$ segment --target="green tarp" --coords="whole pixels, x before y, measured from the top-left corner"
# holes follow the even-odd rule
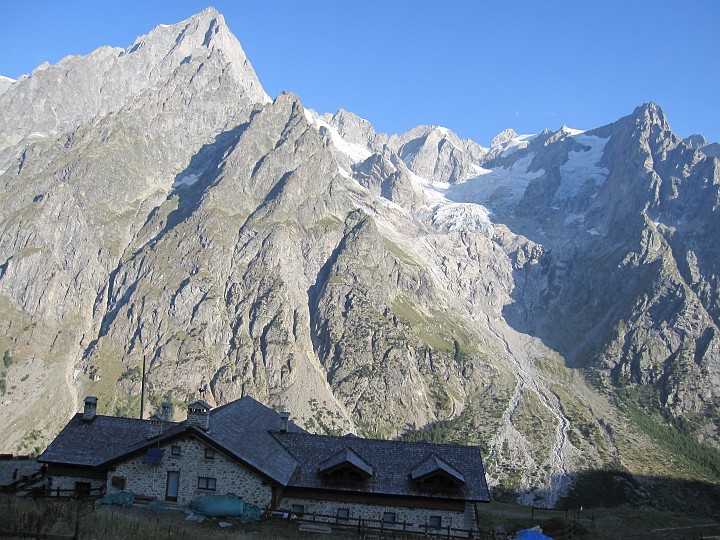
[[[113,494],[109,494],[103,497],[96,500],[94,504],[101,505],[118,505],[124,507],[128,507],[133,504],[134,496],[133,492],[127,491],[123,491]]]
[[[261,517],[261,511],[259,507],[245,502],[240,498],[232,494],[224,495],[209,495],[192,500],[189,507],[196,513],[211,517],[227,517],[237,519],[243,523],[247,523],[259,521]]]

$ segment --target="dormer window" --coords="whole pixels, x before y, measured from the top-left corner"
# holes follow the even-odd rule
[[[326,481],[333,483],[359,483],[364,481],[373,476],[373,467],[357,453],[351,449],[347,447],[321,462],[318,474]]]
[[[457,489],[465,483],[465,479],[461,472],[444,460],[435,454],[431,454],[416,465],[411,472],[411,478],[421,490],[431,492],[442,492],[453,491]]]

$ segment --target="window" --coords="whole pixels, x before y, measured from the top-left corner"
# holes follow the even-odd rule
[[[198,477],[198,489],[207,490],[212,490],[212,491],[216,490],[216,478],[208,477]]]
[[[117,488],[115,489],[125,490],[126,484],[126,478],[121,476],[113,476],[111,480],[111,483],[112,487]]]
[[[181,454],[181,447],[178,445],[172,445],[171,450],[171,455],[174,456],[180,456]]]
[[[298,504],[293,504],[291,507],[291,514],[292,514],[298,517],[302,517],[304,514],[304,505]]]
[[[429,517],[429,521],[428,523],[429,527],[439,528],[442,527],[442,516],[431,516]]]
[[[337,511],[337,515],[336,513],[337,518],[341,520],[345,520],[349,518],[350,513],[348,508],[338,508]]]
[[[213,460],[215,457],[215,450],[207,448],[205,450],[205,458],[209,460]]]
[[[458,490],[459,484],[455,481],[442,474],[435,474],[420,481],[418,485],[422,490],[434,492],[448,492]]]
[[[396,513],[392,512],[385,512],[383,515],[383,522],[388,523],[395,523],[396,521]]]

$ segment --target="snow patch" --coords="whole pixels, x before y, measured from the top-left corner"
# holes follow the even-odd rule
[[[580,130],[571,128],[565,125],[564,124],[561,128],[562,132],[570,134],[571,136],[575,136],[580,134],[584,134],[585,130]]]
[[[443,203],[423,207],[418,213],[418,218],[428,221],[434,226],[436,230],[444,232],[457,231],[463,232],[472,231],[480,231],[487,236],[491,237],[494,231],[493,223],[490,219],[490,211],[482,205],[469,203]]]
[[[342,137],[337,130],[308,109],[304,109],[304,113],[305,117],[310,124],[314,125],[318,128],[322,127],[328,130],[333,145],[337,150],[346,155],[355,163],[361,162],[370,157],[371,153],[368,149],[360,145],[346,141]]]
[[[12,79],[12,78],[0,75],[0,81],[6,81],[10,83],[12,83],[16,82],[16,79]]]
[[[603,138],[589,135],[579,134],[572,137],[579,144],[590,148],[586,150],[574,151],[568,154],[568,161],[560,167],[561,182],[555,194],[554,202],[572,199],[588,181],[592,181],[597,188],[603,185],[609,173],[606,168],[598,166],[609,138]]]
[[[527,170],[536,154],[531,154],[515,161],[509,168],[500,167],[492,169],[485,169],[478,166],[479,171],[477,175],[455,184],[445,192],[445,196],[452,201],[461,202],[472,202],[480,204],[486,204],[491,207],[495,204],[517,204],[521,199],[531,181],[545,174],[545,170],[531,172]]]
[[[500,156],[503,157],[510,155],[518,150],[526,148],[529,144],[529,142],[536,136],[533,134],[523,134],[521,135],[515,135],[507,139],[503,139],[501,142],[491,146],[490,152],[500,152]]]

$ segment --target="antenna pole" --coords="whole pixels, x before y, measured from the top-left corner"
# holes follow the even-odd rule
[[[141,381],[141,392],[140,415],[140,419],[144,419],[144,402],[145,386],[146,364],[146,356],[144,353],[143,358],[142,378]]]

